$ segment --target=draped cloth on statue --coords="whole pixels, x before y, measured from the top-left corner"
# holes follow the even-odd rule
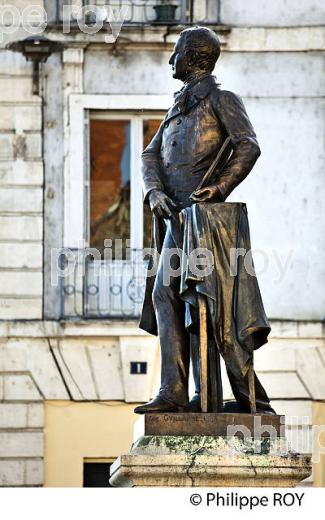
[[[181,253],[180,297],[185,303],[185,326],[190,333],[198,334],[198,293],[205,295],[208,307],[209,323],[209,335],[215,342],[228,367],[234,374],[245,376],[251,362],[253,351],[267,342],[267,337],[271,329],[265,313],[252,259],[248,219],[245,203],[198,203],[184,209],[174,219],[165,222],[153,217],[153,239],[152,244],[156,257],[151,258],[148,268],[151,269],[160,254],[167,226],[171,226],[171,231],[175,244]],[[157,325],[152,300],[152,293],[156,276],[147,276],[146,288],[140,327],[150,333],[157,335]],[[193,261],[198,256],[212,261],[212,268],[206,269],[207,263],[193,269]],[[200,256],[198,248],[203,248],[203,256]],[[204,252],[204,248],[209,251],[208,257]],[[202,276],[202,267],[205,271]]]

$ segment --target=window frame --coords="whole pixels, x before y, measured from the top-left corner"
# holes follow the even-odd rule
[[[78,94],[70,96],[69,111],[69,133],[66,154],[64,177],[64,247],[81,249],[88,246],[89,234],[89,178],[90,174],[89,155],[89,117],[91,111],[105,111],[115,117],[134,119],[134,127],[131,131],[131,216],[130,229],[131,247],[142,247],[143,237],[143,224],[139,233],[133,233],[134,228],[139,226],[139,217],[143,223],[142,205],[137,201],[142,200],[141,173],[141,156],[138,146],[141,138],[141,150],[143,141],[142,126],[144,119],[161,117],[172,104],[172,95],[86,95]]]

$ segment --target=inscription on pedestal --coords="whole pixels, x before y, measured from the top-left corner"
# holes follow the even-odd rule
[[[251,414],[232,414],[210,413],[155,413],[155,414],[145,414],[145,435],[208,435],[225,436],[230,435],[243,436],[248,433],[253,437],[285,437],[285,420],[284,416],[275,415]]]

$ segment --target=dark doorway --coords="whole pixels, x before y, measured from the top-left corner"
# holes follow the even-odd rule
[[[105,487],[113,487],[109,485],[110,469],[111,463],[101,463],[85,462],[84,465],[83,483],[83,487],[98,487],[96,488]]]

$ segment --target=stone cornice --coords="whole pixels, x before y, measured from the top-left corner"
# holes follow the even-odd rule
[[[50,337],[54,338],[75,337],[108,337],[121,336],[150,337],[149,334],[138,328],[138,320],[132,320],[125,321],[117,320],[68,320],[52,321],[30,320],[21,320],[17,321],[0,321],[0,337],[5,338],[43,338]],[[305,338],[320,339],[324,338],[324,323],[320,321],[286,320],[270,320],[272,328],[271,337],[276,338]]]
[[[281,52],[320,51],[325,49],[325,28],[321,26],[291,27],[238,27],[232,28],[225,26],[213,26],[212,28],[217,32],[220,38],[222,47],[226,52]],[[160,27],[148,26],[142,27],[124,26],[115,44],[109,44],[104,41],[108,31],[103,30],[93,35],[86,35],[74,28],[70,34],[63,34],[60,30],[60,26],[49,26],[47,30],[47,37],[63,42],[67,46],[73,45],[90,46],[102,51],[116,52],[119,47],[129,50],[141,49],[150,51],[165,50],[170,50],[173,46],[182,27]]]

